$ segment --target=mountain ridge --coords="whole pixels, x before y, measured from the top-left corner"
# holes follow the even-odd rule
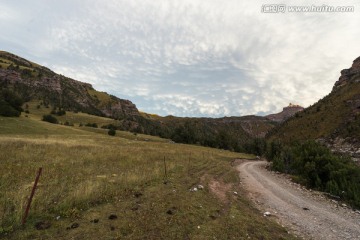
[[[3,88],[10,88],[17,93],[26,101],[36,98],[40,98],[48,104],[54,106],[63,108],[69,111],[81,111],[100,116],[104,116],[114,118],[123,118],[127,116],[140,116],[139,112],[135,105],[131,101],[118,98],[109,94],[96,91],[91,84],[75,80],[56,73],[47,68],[7,52],[0,51],[0,80],[1,78],[0,86]]]

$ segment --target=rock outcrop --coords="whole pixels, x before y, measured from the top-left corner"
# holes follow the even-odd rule
[[[272,121],[278,122],[282,122],[286,120],[294,115],[298,112],[303,110],[304,108],[299,105],[297,105],[290,103],[289,106],[285,107],[284,107],[282,112],[265,116],[265,118],[266,118]]]
[[[340,76],[338,81],[335,84],[333,88],[333,91],[349,83],[350,82],[360,82],[360,57],[359,57],[354,60],[352,65],[351,68],[347,69],[343,69],[341,72],[341,76]]]

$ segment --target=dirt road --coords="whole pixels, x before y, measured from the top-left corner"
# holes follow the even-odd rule
[[[265,170],[266,161],[250,161],[240,164],[237,168],[240,173],[241,182],[258,208],[264,212],[267,211],[271,213],[270,217],[276,218],[278,222],[287,228],[294,234],[305,239],[360,239],[360,214],[350,209],[345,205],[334,200],[330,200],[324,197],[322,193],[307,190],[299,185],[291,182],[286,176]]]

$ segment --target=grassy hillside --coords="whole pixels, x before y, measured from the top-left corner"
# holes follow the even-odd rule
[[[245,238],[258,239],[292,239],[285,230],[254,209],[244,197],[244,192],[239,186],[239,176],[231,164],[236,159],[254,157],[249,155],[202,147],[171,143],[166,139],[118,131],[115,137],[107,136],[107,130],[47,123],[39,120],[38,115],[30,113],[28,117],[10,118],[0,117],[0,193],[0,237],[4,239],[237,239]],[[36,192],[26,227],[20,227],[21,218],[38,167],[43,167],[43,173],[40,179],[40,185]],[[37,230],[34,226],[40,222],[51,227],[44,230]],[[201,183],[205,189],[194,192],[188,190]],[[85,116],[80,116],[81,121],[91,121]],[[115,214],[117,219],[109,220],[110,214]],[[105,121],[105,118],[97,118],[98,123]],[[167,172],[165,176],[164,158]]]
[[[346,138],[347,137],[353,137],[358,138],[360,133],[359,115],[358,106],[353,104],[359,100],[360,86],[360,82],[352,82],[334,91],[310,107],[301,112],[298,113],[278,127],[273,129],[269,135],[269,140],[280,139],[285,142],[289,142],[297,140],[304,141],[302,140],[325,138],[338,136]]]
[[[342,69],[340,79],[335,82],[333,89],[328,95],[310,107],[301,112],[299,112],[294,116],[278,127],[273,129],[268,135],[269,140],[277,139],[287,143],[298,141],[321,139],[331,145],[343,145],[339,139],[345,139],[346,142],[356,147],[354,143],[360,143],[360,94],[360,56],[353,61],[352,66],[348,69]],[[340,151],[345,149],[336,149]]]

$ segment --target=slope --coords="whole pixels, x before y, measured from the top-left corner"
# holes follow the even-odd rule
[[[358,150],[360,146],[360,58],[357,58],[350,69],[341,70],[341,76],[335,84],[331,93],[313,105],[300,112],[296,113],[294,117],[290,118],[278,127],[273,129],[268,135],[268,139],[273,140],[277,139],[284,142],[301,141],[312,139],[320,141],[326,144],[334,150],[351,154],[354,158],[359,157]]]

